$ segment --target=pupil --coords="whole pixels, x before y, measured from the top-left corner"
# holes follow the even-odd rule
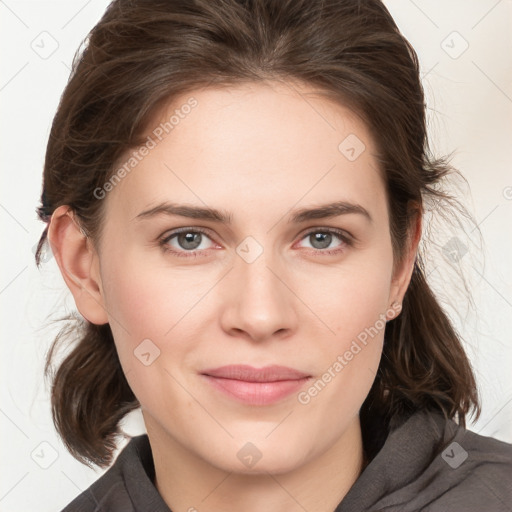
[[[310,236],[314,237],[311,239],[311,243],[314,248],[321,249],[325,248],[329,246],[332,240],[332,235],[329,233],[315,233]]]
[[[197,248],[200,244],[201,240],[201,233],[193,233],[187,232],[189,233],[182,233],[178,235],[178,241],[181,247],[185,249],[193,249]]]

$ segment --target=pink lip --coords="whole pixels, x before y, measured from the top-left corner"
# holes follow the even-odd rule
[[[202,375],[217,389],[231,397],[252,405],[266,405],[276,402],[297,391],[311,376],[294,369],[282,366],[273,365],[259,369],[246,365],[230,365],[203,371]]]

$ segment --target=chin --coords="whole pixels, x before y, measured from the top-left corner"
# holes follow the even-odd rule
[[[209,453],[214,456],[214,460],[209,461],[223,471],[247,475],[283,474],[293,471],[305,464],[308,455],[313,451],[313,447],[306,447],[303,442],[284,442],[278,438],[274,440],[265,439],[250,441],[243,441],[239,439],[231,443],[229,450],[225,445],[220,446],[216,454]]]
[[[303,461],[294,459],[289,459],[283,461],[280,453],[274,452],[273,456],[267,457],[264,456],[251,466],[245,465],[238,460],[233,463],[233,459],[221,461],[222,465],[218,466],[225,471],[241,475],[249,475],[253,476],[260,475],[267,475],[269,474],[276,475],[289,473],[301,467]]]

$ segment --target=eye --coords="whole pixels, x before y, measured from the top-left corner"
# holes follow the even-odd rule
[[[183,227],[167,233],[159,240],[159,244],[165,252],[169,252],[180,257],[196,257],[200,255],[207,255],[207,250],[218,246],[213,241],[207,232],[201,228],[193,227],[195,228]],[[352,237],[342,230],[331,228],[315,228],[306,233],[301,239],[308,241],[310,245],[304,247],[311,249],[316,253],[323,254],[336,254],[345,250],[347,246],[352,246]],[[332,245],[337,239],[339,243],[336,245]]]
[[[306,240],[311,245],[305,247],[313,249],[317,252],[328,254],[332,254],[340,252],[352,243],[351,238],[348,234],[341,230],[332,228],[315,228],[304,235],[301,240]],[[332,245],[337,239],[340,243],[337,245]]]
[[[199,228],[188,228],[186,227],[177,229],[170,233],[167,233],[159,242],[164,251],[172,252],[176,255],[185,257],[196,256],[201,252],[211,248],[215,245],[205,231]],[[209,239],[210,244],[207,243]]]

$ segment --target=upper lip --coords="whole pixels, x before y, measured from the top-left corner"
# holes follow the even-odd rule
[[[247,365],[229,365],[210,369],[201,372],[202,374],[218,378],[222,378],[252,382],[271,382],[289,380],[297,380],[310,377],[310,375],[288,367],[276,365],[267,366],[262,368],[257,368]]]

